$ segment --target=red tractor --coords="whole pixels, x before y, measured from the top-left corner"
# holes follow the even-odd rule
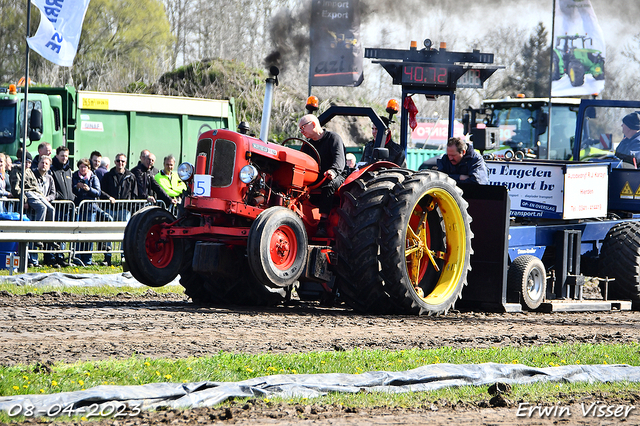
[[[155,287],[169,283],[179,274],[186,293],[195,301],[220,305],[273,305],[286,302],[294,290],[303,299],[335,297],[361,312],[431,314],[446,313],[459,298],[470,268],[471,238],[467,205],[454,181],[442,173],[433,171],[413,172],[382,160],[353,172],[335,194],[334,206],[328,218],[327,237],[316,237],[320,216],[318,207],[310,202],[321,183],[319,156],[312,157],[295,149],[266,141],[272,93],[277,77],[268,80],[260,139],[231,130],[210,130],[199,136],[195,165],[182,163],[178,172],[189,188],[178,218],[160,207],[148,207],[133,215],[126,228],[123,243],[126,262],[133,276],[142,283]],[[322,125],[336,115],[368,115],[379,130],[376,146],[380,146],[387,128],[371,108],[335,107],[319,116]],[[380,157],[384,157],[386,148],[376,148]],[[292,138],[305,145],[305,140]]]

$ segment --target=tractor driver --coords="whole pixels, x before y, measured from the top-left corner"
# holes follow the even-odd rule
[[[322,186],[322,191],[317,203],[321,214],[321,219],[316,236],[326,236],[326,219],[332,207],[334,193],[344,181],[346,176],[346,149],[342,140],[338,134],[326,130],[322,128],[316,116],[312,114],[307,114],[300,119],[298,123],[299,128],[304,137],[308,139],[310,144],[317,150],[320,157],[320,172],[326,179]],[[300,150],[315,159],[317,158],[311,147],[304,144]]]
[[[631,164],[637,169],[640,165],[640,114],[637,112],[632,112],[624,117],[622,120],[622,132],[624,137],[616,148],[615,156],[621,159],[623,162]]]
[[[447,174],[459,183],[489,184],[487,168],[483,157],[464,141],[458,137],[453,137],[448,140],[446,153],[441,158],[437,160],[437,169]]]

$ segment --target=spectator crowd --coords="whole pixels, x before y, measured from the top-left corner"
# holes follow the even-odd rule
[[[163,201],[166,207],[170,207],[180,202],[186,187],[174,170],[176,160],[172,154],[164,158],[162,171],[155,167],[156,156],[146,149],[141,152],[138,164],[131,170],[127,169],[127,156],[121,152],[114,157],[114,166],[110,168],[110,160],[98,151],[92,151],[88,158],[78,159],[75,163],[75,172],[69,160],[69,149],[64,146],[58,147],[53,158],[51,143],[43,142],[38,145],[38,154],[33,158],[27,151],[25,165],[20,164],[24,154],[20,148],[16,154],[17,159],[13,163],[9,155],[0,152],[0,214],[8,210],[6,199],[24,199],[25,210],[30,220],[43,221],[68,221],[74,219],[84,221],[129,221],[131,210],[118,205],[117,200],[144,200],[153,204],[158,200]],[[81,252],[67,262],[61,250],[65,249],[64,243],[54,243],[48,244],[34,243],[32,248],[50,250],[42,256],[44,265],[56,267],[68,266],[72,263],[81,266],[93,265],[92,243],[79,243],[75,250]],[[102,266],[111,265],[110,243],[102,243],[98,250],[106,252]],[[60,207],[57,212],[53,200],[73,202],[77,209],[72,212]],[[28,266],[39,266],[37,254],[31,253]],[[95,201],[106,200],[110,202],[81,203],[85,200]],[[77,212],[75,219],[68,216]],[[22,176],[24,175],[24,192],[22,186]]]

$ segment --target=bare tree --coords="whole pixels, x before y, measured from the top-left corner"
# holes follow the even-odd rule
[[[164,0],[165,11],[170,24],[171,32],[175,37],[172,49],[171,62],[172,68],[175,68],[180,55],[183,61],[187,50],[187,45],[191,43],[190,36],[192,30],[187,18],[191,16],[194,0]]]

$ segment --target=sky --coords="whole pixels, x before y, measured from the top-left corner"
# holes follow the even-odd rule
[[[543,22],[551,38],[554,0],[405,0],[401,2],[386,0],[359,0],[366,5],[361,25],[361,38],[363,47],[408,49],[412,40],[418,41],[418,48],[422,48],[424,38],[430,38],[437,47],[441,41],[446,42],[448,50],[471,51],[472,41],[482,38],[488,31],[497,27],[509,26],[515,29],[521,29],[530,35],[538,22]],[[615,65],[624,64],[628,59],[620,54],[624,46],[628,46],[633,40],[634,35],[640,34],[640,0],[591,0],[594,11],[604,35],[607,46],[606,57],[615,61]],[[371,64],[371,60],[365,58],[365,90],[371,92],[372,79],[379,81],[385,74],[378,69],[379,65]],[[479,47],[481,51],[491,53],[490,49]],[[400,89],[396,87],[391,90],[399,93]]]
[[[360,0],[369,6],[370,12],[363,21],[363,42],[378,42],[383,40],[400,45],[384,47],[397,47],[409,43],[401,40],[414,39],[421,40],[428,37],[435,39],[431,34],[456,34],[454,42],[474,39],[480,37],[489,29],[495,26],[508,25],[533,28],[538,22],[542,22],[550,31],[553,14],[553,0],[419,0],[406,0],[400,3],[383,0]],[[640,33],[638,22],[640,18],[640,0],[590,0],[608,44],[615,46],[629,41],[634,34]],[[381,34],[380,27],[386,27],[394,36],[390,38]],[[398,26],[394,22],[404,21],[406,25]]]

